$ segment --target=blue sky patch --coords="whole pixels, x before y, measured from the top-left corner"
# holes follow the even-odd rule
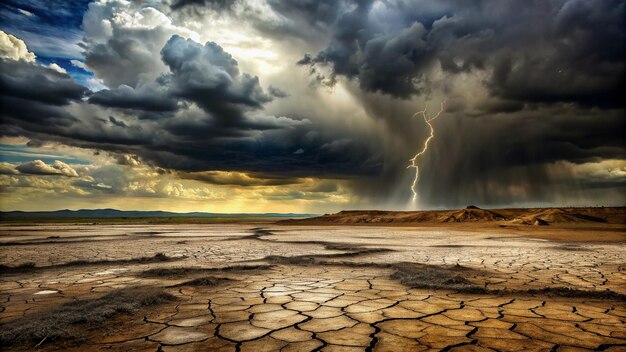
[[[89,161],[71,156],[53,152],[41,151],[26,145],[16,145],[0,144],[0,162],[21,163],[28,162],[34,160],[41,160],[47,163],[52,163],[57,160],[70,164],[74,164],[87,165],[91,164]]]
[[[0,27],[3,31],[12,34],[26,42],[30,50],[34,52],[37,56],[67,58],[79,58],[81,50],[77,44],[82,38],[82,19],[90,0],[55,1],[45,0],[5,0],[0,5]]]

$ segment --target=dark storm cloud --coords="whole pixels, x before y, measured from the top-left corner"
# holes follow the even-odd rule
[[[237,61],[217,44],[210,42],[203,45],[174,34],[161,49],[162,62],[169,68],[169,72],[157,77],[154,81],[141,83],[136,89],[125,84],[114,89],[98,91],[90,97],[89,102],[108,107],[122,108],[148,112],[175,112],[183,102],[194,103],[209,114],[201,119],[181,119],[167,123],[168,130],[175,134],[184,135],[195,134],[211,126],[222,126],[227,135],[234,133],[243,128],[273,128],[272,124],[257,123],[245,118],[247,112],[260,109],[266,103],[271,101],[273,97],[284,93],[274,88],[267,93],[260,86],[258,77],[240,72]],[[213,134],[220,135],[220,130],[216,128]]]
[[[19,135],[22,125],[31,128],[43,129],[48,128],[53,124],[60,126],[67,126],[78,120],[66,111],[64,107],[72,102],[79,102],[85,94],[89,93],[88,89],[76,83],[68,75],[36,64],[23,61],[0,60],[0,122],[3,127],[3,133],[9,135]]]
[[[491,58],[494,75],[490,83],[492,94],[508,99],[520,101],[552,103],[561,101],[572,102],[593,106],[622,107],[623,103],[621,96],[626,87],[624,83],[624,61],[626,37],[625,32],[626,4],[622,1],[568,1],[558,6],[543,8],[546,12],[543,19],[546,23],[535,23],[538,27],[525,39],[523,35],[523,27],[511,33],[520,37],[511,50],[504,50]],[[515,49],[524,50],[526,55],[516,55]],[[531,17],[531,13],[523,17]]]
[[[171,5],[172,10],[179,10],[183,8],[191,6],[204,7],[210,8],[216,10],[229,10],[239,2],[238,0],[175,0]]]
[[[269,115],[263,112],[263,107],[278,95],[284,97],[285,93],[274,88],[267,93],[261,88],[258,77],[241,72],[237,62],[217,44],[209,42],[204,45],[173,35],[161,49],[162,60],[169,71],[150,81],[145,81],[136,88],[123,85],[115,89],[96,92],[85,103],[80,100],[88,91],[63,74],[36,65],[15,62],[7,63],[21,69],[3,70],[2,101],[15,108],[2,110],[3,134],[27,136],[32,139],[57,142],[74,146],[108,151],[114,154],[132,154],[151,165],[190,173],[186,177],[214,182],[236,182],[217,178],[210,174],[190,174],[194,172],[213,170],[237,171],[260,174],[251,183],[271,185],[293,183],[294,179],[311,175],[339,177],[372,173],[379,166],[380,158],[372,157],[370,144],[356,139],[347,139],[342,131],[318,131],[323,128],[307,120]],[[173,115],[164,115],[157,119],[140,120],[145,111],[171,110]],[[30,81],[32,94],[25,89],[7,89],[25,86],[24,77]],[[71,110],[60,108],[72,101],[77,102]],[[110,114],[119,109],[123,110],[122,118]],[[36,75],[44,73],[52,78],[44,79]]]
[[[115,117],[111,116],[109,116],[109,122],[110,122],[114,125],[120,127],[128,127],[124,121],[116,119]]]
[[[114,89],[105,89],[92,95],[88,101],[103,106],[157,112],[177,111],[180,100],[194,103],[203,109],[214,119],[223,124],[232,124],[243,123],[245,111],[258,109],[273,99],[272,94],[265,93],[259,83],[258,77],[240,73],[237,61],[217,44],[210,42],[203,45],[175,34],[166,42],[161,51],[162,60],[170,70],[149,83],[143,83],[136,88],[123,84]],[[182,120],[180,124],[186,124]]]
[[[346,6],[346,1],[336,0],[269,0],[268,3],[274,11],[284,16],[293,20],[293,23],[306,23],[311,26],[316,27],[322,27],[334,23],[341,10]]]
[[[89,102],[103,106],[128,109],[132,109],[159,112],[173,111],[177,109],[177,100],[170,97],[157,85],[149,85],[143,86],[138,89],[134,89],[126,85],[121,85],[117,88],[109,90],[102,90],[95,93],[89,98]]]
[[[147,148],[138,151],[142,158],[164,168],[191,172],[210,170],[219,170],[261,173],[268,175],[294,177],[343,177],[374,173],[379,166],[380,160],[371,156],[372,151],[370,145],[364,141],[353,141],[345,144],[342,150],[334,150],[323,146],[332,142],[333,133],[327,131],[324,135],[311,133],[317,127],[305,124],[298,124],[293,126],[244,134],[240,131],[219,130],[217,135],[214,127],[201,125],[186,126],[179,131],[171,131],[166,144],[156,142]],[[304,154],[294,154],[301,147],[308,151]],[[172,130],[168,125],[167,130]]]
[[[326,49],[311,57],[305,57],[299,64],[329,66],[334,74],[357,80],[364,91],[379,92],[403,98],[426,90],[424,75],[436,62],[440,63],[445,72],[452,73],[486,70],[492,74],[487,83],[493,96],[520,102],[574,102],[586,105],[621,107],[620,92],[624,90],[624,49],[625,3],[621,1],[556,1],[506,2],[486,0],[465,2],[451,1],[430,2],[424,1],[388,1],[383,10],[366,1],[358,3],[352,10],[342,13],[335,25],[333,37]]]
[[[238,63],[218,45],[208,41],[204,46],[191,40],[174,35],[166,44],[161,51],[163,62],[167,64],[172,74],[165,77],[171,94],[175,96],[195,103],[215,118],[225,123],[231,123],[242,119],[244,110],[261,108],[264,104],[272,100],[272,97],[264,92],[259,83],[258,77],[239,72]]]
[[[349,8],[354,1],[348,0],[269,0],[265,2],[257,2],[256,6],[251,6],[250,1],[242,0],[174,0],[170,7],[179,15],[202,18],[207,12],[222,13],[233,13],[238,12],[238,20],[253,23],[255,27],[266,34],[281,40],[287,37],[304,38],[308,41],[317,41],[321,33],[325,33],[342,12]],[[280,20],[271,22],[259,17],[258,5],[267,4]]]
[[[452,207],[470,204],[510,204],[515,201],[558,199],[555,181],[569,188],[583,187],[624,192],[623,178],[598,178],[593,185],[577,181],[575,176],[555,176],[554,165],[626,160],[624,106],[619,96],[624,87],[624,3],[619,1],[406,1],[290,1],[268,1],[278,20],[263,22],[237,6],[226,9],[229,21],[250,21],[280,55],[303,58],[298,64],[310,67],[315,79],[330,85],[340,76],[351,80],[330,98],[312,89],[303,93],[292,80],[302,79],[298,70],[258,77],[244,72],[241,67],[256,67],[249,61],[238,62],[215,42],[200,43],[189,40],[180,20],[197,7],[224,12],[223,1],[173,1],[175,20],[170,24],[161,12],[137,3],[124,3],[128,11],[136,11],[146,23],[112,23],[110,33],[94,25],[104,23],[114,3],[93,3],[93,17],[85,18],[85,63],[109,88],[92,94],[64,75],[31,63],[1,63],[0,100],[2,111],[2,134],[107,151],[125,165],[150,165],[180,177],[216,184],[246,186],[298,185],[306,177],[341,179],[344,187],[376,206],[387,201],[395,207],[409,199],[413,170],[406,168],[408,161],[423,144],[428,132],[422,119],[410,116],[421,107],[413,103],[433,100],[430,109],[446,96],[446,112],[435,122],[437,133],[426,156],[420,162],[420,194],[423,204]],[[330,101],[353,105],[354,114],[341,112],[349,108],[320,107]],[[324,190],[338,189],[326,184]]]
[[[54,120],[56,124],[62,125],[71,123],[76,120],[74,117],[61,107],[30,100],[20,99],[8,96],[0,96],[0,102],[1,122],[6,123],[12,120],[18,125],[25,125],[29,124],[43,126],[40,124],[48,123]],[[8,125],[7,130],[12,128]]]
[[[206,172],[195,172],[179,173],[178,176],[184,179],[190,179],[200,181],[211,184],[220,185],[233,185],[245,187],[262,186],[272,186],[298,184],[303,182],[302,179],[271,175],[267,175],[256,173],[243,173],[221,172],[215,172],[210,171]]]
[[[4,60],[0,60],[0,95],[10,97],[22,99],[57,106],[66,105],[73,101],[81,99],[89,90],[78,84],[65,73],[60,73],[55,70],[22,61]]]
[[[279,88],[272,86],[271,86],[267,88],[269,93],[270,94],[275,97],[280,98],[284,98],[289,96],[290,95]]]
[[[504,204],[512,200],[549,200],[561,191],[555,190],[549,165],[565,161],[577,164],[626,158],[623,94],[624,89],[625,5],[624,1],[530,1],[526,2],[478,1],[418,1],[352,2],[351,6],[339,9],[337,20],[330,25],[331,39],[321,51],[303,55],[298,65],[310,67],[313,78],[323,84],[334,84],[338,75],[352,80],[361,90],[353,92],[371,115],[383,121],[395,140],[404,140],[403,146],[385,157],[385,163],[378,176],[364,178],[352,185],[355,192],[372,199],[385,200],[406,196],[413,174],[406,171],[407,160],[412,157],[426,137],[421,119],[407,121],[414,111],[423,108],[401,109],[402,99],[420,97],[426,100],[448,98],[445,115],[437,121],[437,135],[420,167],[421,178],[419,186],[423,204],[453,207],[472,201],[484,204]],[[574,188],[583,185],[572,176],[567,181]],[[624,195],[623,182],[616,182],[613,187]],[[398,188],[399,183],[407,185],[405,191]],[[385,99],[373,93],[381,93],[391,98]],[[468,77],[475,83],[465,83]]]
[[[554,107],[547,110],[527,111],[495,117],[481,117],[474,119],[465,119],[461,116],[450,116],[446,124],[442,123],[437,137],[441,143],[436,144],[439,155],[429,158],[430,167],[437,167],[437,157],[444,158],[457,164],[449,169],[438,169],[438,178],[447,175],[455,180],[449,182],[461,182],[463,178],[470,177],[474,179],[489,178],[489,174],[531,165],[539,165],[565,160],[575,163],[595,162],[604,159],[626,159],[624,122],[621,118],[623,111],[617,110],[575,110],[562,107]],[[472,130],[472,133],[461,133],[462,130]],[[451,170],[464,170],[465,172],[448,172]],[[546,119],[546,114],[550,114],[550,120]],[[472,126],[482,126],[478,130]]]
[[[87,67],[103,80],[108,87],[117,87],[121,85],[136,86],[142,76],[160,72],[162,65],[160,61],[154,59],[154,53],[169,37],[169,33],[158,28],[156,30],[150,31],[135,29],[118,30],[115,37],[111,38],[105,43],[99,43],[87,48],[84,54]]]
[[[468,114],[465,109],[445,112],[434,122],[435,138],[431,141],[428,153],[419,162],[420,180],[418,184],[420,204],[448,208],[461,207],[471,204],[486,206],[500,206],[516,202],[520,205],[529,202],[546,202],[542,205],[568,199],[574,203],[583,196],[593,198],[585,189],[584,176],[574,173],[557,181],[555,170],[562,168],[561,163],[566,162],[576,165],[600,163],[604,160],[626,160],[626,122],[623,109],[599,109],[561,103],[557,104],[542,104],[533,108],[511,112]],[[395,102],[367,101],[368,94],[362,101],[393,130],[392,135],[397,140],[408,134],[401,146],[386,154],[384,166],[378,175],[353,183],[354,191],[364,197],[378,201],[405,199],[411,194],[409,188],[415,174],[407,168],[408,161],[422,146],[429,133],[422,119],[408,120],[413,112],[422,106],[416,107],[412,111],[394,110]],[[614,200],[625,194],[623,175],[604,183],[613,183]],[[598,170],[604,169],[598,164]]]
[[[301,51],[298,47],[316,46],[324,43],[338,17],[352,6],[353,0],[269,0],[265,2],[274,14],[274,18],[270,20],[259,15],[257,10],[243,1],[244,6],[240,6],[241,17],[250,23],[266,37],[270,37],[279,41],[288,41],[294,45],[294,50]]]

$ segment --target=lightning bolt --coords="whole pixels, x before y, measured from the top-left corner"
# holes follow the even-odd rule
[[[434,120],[440,116],[444,109],[445,100],[441,102],[440,110],[437,113],[437,114],[429,118],[427,115],[427,104],[424,109],[424,110],[416,112],[412,117],[413,118],[421,114],[424,120],[430,129],[430,133],[428,137],[425,141],[422,150],[415,154],[413,158],[409,160],[412,163],[406,167],[408,168],[415,168],[415,177],[412,184],[411,189],[413,196],[413,201],[416,201],[418,195],[416,190],[419,179],[419,168],[417,164],[418,159],[427,152],[429,143],[434,137],[434,129],[432,123]]]

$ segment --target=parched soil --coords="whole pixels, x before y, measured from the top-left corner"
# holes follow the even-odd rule
[[[526,351],[624,351],[626,345],[626,241],[588,242],[554,241],[529,236],[520,231],[504,227],[485,230],[446,226],[417,228],[342,226],[292,226],[270,225],[265,229],[243,224],[225,225],[67,225],[0,227],[0,299],[0,343],[10,350],[70,351]],[[562,230],[576,233],[576,227]]]

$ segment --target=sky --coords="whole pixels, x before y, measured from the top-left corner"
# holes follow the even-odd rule
[[[100,0],[94,1],[6,0],[0,6],[0,211],[114,208],[125,210],[330,213],[346,209],[443,209],[475,205],[483,207],[517,207],[626,205],[625,104],[626,2],[610,0],[463,1],[383,0]],[[410,160],[428,143],[426,151],[413,164]]]

